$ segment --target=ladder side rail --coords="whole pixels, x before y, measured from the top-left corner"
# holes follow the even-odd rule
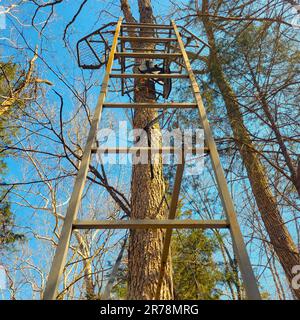
[[[189,59],[179,32],[173,19],[172,22],[179,45],[181,51],[183,56],[185,66],[189,76],[194,96],[197,103],[200,117],[208,147],[210,151],[210,156],[215,175],[217,182],[219,192],[225,212],[227,218],[230,225],[230,230],[232,238],[234,251],[236,255],[248,299],[253,300],[260,300],[261,298],[254,273],[250,263],[250,261],[239,225],[237,219],[234,206],[227,184],[223,169],[222,168],[218,152],[207,117],[198,85],[194,74],[190,64]]]
[[[182,179],[184,170],[185,162],[184,156],[182,153],[182,160],[181,158],[182,163],[178,163],[176,173],[174,184],[174,188],[172,194],[171,202],[170,206],[168,219],[175,219],[177,209]],[[173,229],[168,229],[165,234],[161,259],[161,263],[159,276],[156,291],[155,298],[157,301],[160,297],[160,294],[163,280],[168,259],[170,250],[170,246],[172,233]]]
[[[120,57],[121,71],[121,73],[125,73],[126,69],[126,65],[125,67],[126,61],[124,57]],[[121,93],[123,97],[125,94],[125,86],[124,79],[121,79]],[[124,52],[126,51],[124,47],[124,42],[120,42],[120,48],[121,48],[120,52]],[[123,35],[123,28],[121,28],[120,33],[121,38]]]
[[[71,236],[73,223],[76,218],[79,208],[83,191],[85,184],[86,178],[89,168],[92,147],[95,140],[104,102],[108,88],[108,84],[116,50],[122,21],[121,17],[117,24],[109,58],[106,69],[106,71],[98,100],[95,110],[86,144],[77,176],[76,177],[72,194],[67,211],[63,225],[60,237],[46,285],[43,298],[45,300],[51,300],[56,299],[59,282],[65,265]]]

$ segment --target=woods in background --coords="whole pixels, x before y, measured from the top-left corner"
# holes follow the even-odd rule
[[[102,77],[101,71],[83,71],[78,68],[75,50],[76,41],[85,34],[123,15],[126,22],[168,23],[171,18],[210,44],[210,52],[194,58],[192,67],[198,71],[197,78],[216,140],[249,254],[263,297],[267,299],[300,299],[300,289],[292,286],[294,265],[300,265],[300,224],[300,182],[299,31],[293,23],[298,13],[293,9],[294,1],[166,1],[160,4],[149,0],[140,0],[132,2],[115,0],[104,3],[82,1],[73,7],[69,1],[19,1],[16,8],[11,0],[7,6],[7,25],[10,31],[2,36],[0,83],[0,249],[1,253],[0,264],[4,265],[9,276],[9,289],[3,294],[6,299],[21,298],[41,298],[69,199],[75,175],[78,169]],[[121,232],[121,231],[75,231],[58,299],[101,299],[124,241],[128,237],[111,293],[111,298],[154,299],[164,234],[163,230]],[[230,238],[225,232],[174,231],[174,241],[164,281],[161,299],[244,299],[245,295]],[[168,201],[161,202],[162,197],[168,199],[174,183],[174,168],[163,166],[161,162],[155,165],[108,167],[95,162],[91,164],[79,218],[90,219],[162,218],[167,216]],[[180,202],[183,214],[196,219],[214,219],[222,210],[211,168],[207,161],[203,174],[193,177],[184,177]],[[197,111],[183,110],[169,111],[141,109],[133,113],[125,111],[118,115],[106,110],[100,126],[116,128],[120,119],[125,120],[134,128],[141,128],[152,122],[153,135],[160,128],[177,128],[200,127]],[[135,102],[155,102],[154,86],[149,82],[136,81],[135,86]],[[174,101],[193,102],[187,83],[182,80],[173,84]],[[110,88],[110,98],[115,100],[121,90],[115,82]],[[87,13],[92,10],[95,14],[87,24]],[[15,243],[13,252],[7,247],[11,243]],[[17,8],[25,10],[22,19]],[[141,43],[140,48],[152,49]]]

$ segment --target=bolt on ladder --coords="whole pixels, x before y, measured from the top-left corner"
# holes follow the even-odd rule
[[[247,299],[256,300],[261,299],[257,284],[237,219],[233,203],[221,164],[217,149],[207,117],[198,85],[193,71],[180,33],[174,21],[169,25],[143,24],[136,23],[132,24],[122,22],[121,17],[116,25],[113,40],[100,93],[91,124],[87,140],[64,221],[58,244],[47,281],[43,297],[44,300],[52,300],[57,298],[58,286],[65,264],[73,229],[137,229],[162,228],[166,229],[157,289],[155,299],[159,298],[163,278],[170,248],[172,229],[177,228],[188,228],[193,229],[197,228],[206,229],[228,228],[231,234],[234,252],[236,256],[246,293]],[[127,108],[149,107],[158,108],[198,108],[200,119],[205,136],[206,146],[205,151],[209,153],[217,184],[219,193],[227,220],[176,220],[176,213],[184,167],[184,162],[177,165],[175,180],[169,211],[168,219],[162,220],[145,219],[137,220],[108,220],[80,221],[76,219],[89,169],[91,156],[95,151],[94,145],[103,107],[118,108],[122,107]],[[112,74],[113,61],[117,57],[124,59],[128,57],[135,58],[162,58],[173,59],[179,57],[183,59],[186,74],[155,74],[155,78],[184,78],[189,79],[195,100],[195,103],[121,103],[117,104],[105,103],[110,78],[153,78],[153,74]],[[180,53],[117,52],[117,45],[119,40],[123,42],[147,41],[156,43],[161,42],[176,41],[180,48]],[[120,35],[121,28],[141,28],[174,30],[176,38],[136,37],[125,37]],[[119,148],[113,152],[120,153],[134,152],[132,148]]]

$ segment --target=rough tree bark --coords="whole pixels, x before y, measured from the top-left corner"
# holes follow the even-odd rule
[[[150,300],[155,298],[156,291],[160,267],[164,233],[166,233],[162,230],[159,229],[155,230],[131,230],[129,239],[128,258],[129,279],[128,280],[128,299],[144,299]],[[132,170],[131,193],[131,219],[162,219],[167,217],[165,197],[165,184],[163,176],[161,158],[158,163],[152,165],[148,164],[134,164]],[[133,126],[138,129],[147,128],[148,134],[157,143],[161,145],[160,130],[158,122],[149,126],[158,115],[156,110],[149,108],[135,110],[133,122]],[[136,79],[134,85],[134,98],[135,102],[147,102],[151,103],[155,102],[155,87],[153,82],[146,79]],[[173,294],[171,260],[169,257],[162,285],[160,299],[173,299]],[[152,7],[150,0],[138,0],[138,4],[141,23],[154,23]],[[127,0],[121,0],[121,5],[125,18],[126,22],[137,22],[133,17]],[[154,43],[135,43],[131,46],[142,48],[149,51],[154,47]],[[149,29],[145,29],[135,36],[153,37],[155,35],[149,33]],[[140,63],[142,59],[137,60]]]
[[[256,152],[250,136],[245,126],[237,98],[226,77],[222,67],[221,60],[218,55],[213,27],[208,15],[209,4],[207,0],[202,1],[203,23],[211,49],[209,64],[209,70],[223,97],[227,111],[228,118],[233,132],[234,138],[244,163],[255,199],[265,227],[267,231],[277,256],[284,270],[290,284],[294,276],[292,272],[293,266],[300,264],[300,254],[293,240],[284,223],[284,221],[278,209],[276,200],[273,194],[268,181],[266,170],[260,160],[259,156]],[[295,290],[290,286],[291,290],[296,298],[300,300],[300,290]]]

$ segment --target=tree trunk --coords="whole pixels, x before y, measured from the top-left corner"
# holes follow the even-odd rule
[[[244,124],[243,117],[239,107],[238,100],[229,83],[226,78],[222,65],[217,52],[213,28],[208,16],[208,0],[203,0],[203,22],[211,49],[209,65],[209,70],[223,97],[227,111],[227,113],[236,143],[244,163],[255,199],[265,227],[268,233],[271,242],[288,279],[290,284],[294,276],[292,272],[293,266],[300,264],[300,257],[299,252],[290,234],[285,226],[283,219],[278,209],[276,200],[270,188],[265,168],[262,164],[253,144],[249,134]],[[291,290],[297,299],[300,299],[300,290],[295,290],[290,286]]]
[[[88,300],[92,300],[96,298],[94,285],[93,280],[93,275],[92,264],[91,266],[92,259],[90,259],[90,249],[85,240],[80,234],[79,232],[75,232],[75,235],[81,251],[84,256],[83,260],[84,276],[83,278],[85,287],[85,295]]]
[[[128,280],[128,299],[140,299],[151,300],[155,298],[156,291],[159,275],[163,245],[163,240],[165,231],[160,229],[153,230],[148,229],[146,230],[131,230],[129,239],[128,258],[129,279]],[[159,161],[151,166],[149,158],[147,164],[134,164],[132,170],[131,193],[131,219],[162,219],[167,217],[166,203],[165,198],[165,184],[163,176],[161,156],[159,156]],[[135,129],[140,129],[147,128],[148,134],[151,139],[161,146],[160,128],[158,122],[150,125],[157,116],[157,111],[151,108],[135,109],[133,124]],[[152,103],[156,101],[155,86],[149,79],[136,79],[134,85],[134,98],[135,102],[147,102]],[[160,299],[173,299],[172,274],[171,263],[169,258],[162,285]],[[153,14],[150,0],[139,0],[140,23],[153,23]],[[135,22],[127,1],[121,1],[121,6],[127,22]],[[144,48],[146,51],[154,48],[154,43],[134,43],[134,47]],[[154,37],[154,34],[147,33],[152,29],[145,29],[146,33],[142,30],[138,36]],[[143,59],[137,59],[140,63]]]

